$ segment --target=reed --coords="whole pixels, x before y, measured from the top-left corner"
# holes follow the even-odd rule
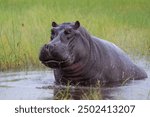
[[[135,56],[144,56],[149,57],[150,53],[150,16],[150,0],[87,0],[39,0],[0,0],[0,55],[0,70],[17,69],[28,69],[32,67],[41,68],[42,66],[39,61],[38,58],[39,51],[41,46],[49,41],[50,34],[50,30],[51,22],[55,21],[59,23],[66,22],[70,22],[74,21],[79,20],[83,26],[87,28],[87,29],[91,34],[101,38],[105,39],[114,43],[120,47],[124,50],[129,54]]]

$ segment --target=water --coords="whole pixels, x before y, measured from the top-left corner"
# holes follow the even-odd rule
[[[52,99],[56,98],[53,96],[58,93],[58,92],[61,88],[61,86],[55,86],[55,88],[53,87],[54,85],[54,79],[53,72],[51,71],[24,71],[20,72],[0,72],[0,98],[1,100],[10,99],[14,100],[17,99],[24,99],[28,100],[35,99],[39,100],[42,99]],[[146,71],[148,75],[148,78],[143,80],[138,80],[132,81],[124,86],[120,86],[106,87],[101,88],[101,94],[103,99],[140,99],[138,100],[146,99],[150,99],[150,64],[143,60],[139,60],[141,61],[136,61],[136,64],[137,62],[139,66],[143,67]],[[78,89],[72,88],[71,92],[73,100],[74,99],[80,99],[81,91],[81,90],[79,87]],[[86,89],[85,91],[87,92],[90,91]],[[83,87],[82,90],[83,92]]]
[[[0,99],[52,99],[53,97],[53,90],[47,90],[43,88],[39,88],[37,87],[49,86],[47,85],[52,85],[54,80],[53,73],[49,71],[28,71],[26,72],[8,72],[0,73]]]

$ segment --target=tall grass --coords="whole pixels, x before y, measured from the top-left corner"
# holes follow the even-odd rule
[[[88,0],[28,0],[0,0],[0,70],[14,69],[21,68],[30,68],[31,66],[39,68],[41,65],[38,59],[38,56],[40,48],[43,44],[49,41],[50,34],[50,30],[51,22],[55,21],[59,23],[79,20],[83,26],[87,28],[87,29],[91,34],[113,42],[124,50],[128,53],[133,55],[150,56],[150,4],[150,0]]]
[[[66,86],[61,87],[63,86],[56,87],[58,86],[56,86],[52,89],[54,89],[54,96],[53,98],[57,100],[82,100],[80,99],[87,100],[98,100],[103,99],[103,97],[101,93],[101,89],[99,84],[99,87],[98,85],[94,87],[90,86],[91,87],[86,87],[74,86],[74,87],[69,85],[69,84]]]

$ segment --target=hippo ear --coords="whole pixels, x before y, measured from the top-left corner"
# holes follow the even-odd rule
[[[78,21],[76,21],[73,27],[76,31],[80,26],[80,22]]]
[[[52,27],[57,27],[58,25],[56,22],[52,22]]]

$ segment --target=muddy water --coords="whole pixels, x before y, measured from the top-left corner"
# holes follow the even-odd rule
[[[54,92],[55,92],[54,88],[52,88],[54,85],[54,79],[53,72],[51,71],[24,71],[20,72],[0,72],[0,97],[1,101],[3,99],[28,99],[26,100],[33,99],[38,99],[36,100],[45,99],[54,99]],[[147,62],[143,60],[139,60],[141,61],[135,61],[138,65],[145,69],[148,75],[148,78],[144,80],[138,80],[132,81],[124,86],[119,86],[105,87],[101,88],[101,94],[104,100],[105,99],[150,99],[150,64]],[[82,94],[81,89],[78,89],[71,92],[73,96],[74,99],[79,99],[81,98],[77,96]]]
[[[0,73],[0,99],[52,99],[53,97],[53,90],[47,90],[37,87],[49,86],[47,85],[52,85],[54,80],[53,77],[53,73],[49,71],[28,71],[24,72],[25,71],[21,72],[8,72]]]

